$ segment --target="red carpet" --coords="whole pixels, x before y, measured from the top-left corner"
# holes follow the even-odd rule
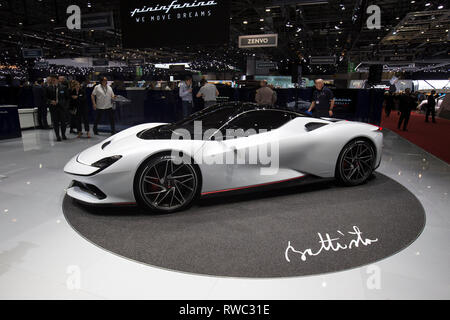
[[[382,126],[393,131],[413,143],[446,162],[450,164],[450,120],[436,118],[436,124],[432,124],[431,119],[429,123],[425,123],[425,115],[414,112],[411,115],[410,121],[408,125],[408,131],[406,132],[398,130],[397,127],[399,118],[397,111],[393,111],[388,119],[383,111]]]

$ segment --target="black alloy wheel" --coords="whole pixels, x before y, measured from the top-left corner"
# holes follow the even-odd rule
[[[136,175],[135,182],[135,193],[137,202],[143,207],[155,213],[170,213],[188,208],[197,198],[199,194],[199,175],[193,163],[189,163],[185,161],[179,161],[173,156],[158,156],[147,161],[141,166]]]
[[[373,173],[376,156],[375,151],[371,143],[365,140],[358,140],[360,139],[349,142],[343,149],[339,157],[336,170],[336,176],[341,183],[347,186],[356,186],[365,183]]]

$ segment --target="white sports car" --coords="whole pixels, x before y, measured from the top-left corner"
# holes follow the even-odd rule
[[[175,124],[150,123],[130,128],[117,134],[77,155],[65,166],[64,171],[74,179],[67,191],[69,196],[83,203],[93,205],[138,205],[152,212],[167,213],[185,209],[199,198],[227,192],[266,188],[282,183],[295,183],[311,178],[336,178],[344,185],[350,186],[362,184],[368,179],[381,162],[383,135],[379,127],[364,123],[315,118],[287,110],[259,107],[253,104],[229,103],[207,108]]]

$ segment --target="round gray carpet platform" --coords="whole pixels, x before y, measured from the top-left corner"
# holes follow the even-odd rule
[[[127,258],[161,268],[198,274],[235,277],[291,277],[334,272],[370,264],[399,252],[417,239],[425,226],[425,215],[423,207],[414,195],[401,185],[381,174],[377,174],[366,185],[351,188],[339,187],[332,182],[323,182],[263,193],[204,200],[188,211],[162,216],[147,215],[136,209],[91,208],[80,205],[69,198],[64,199],[63,210],[66,218],[75,230],[91,242],[107,250]]]

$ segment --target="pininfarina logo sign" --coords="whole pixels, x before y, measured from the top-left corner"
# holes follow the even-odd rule
[[[278,45],[278,34],[264,34],[260,35],[256,35],[240,36],[239,39],[239,48],[249,48],[270,47],[277,47]]]
[[[120,0],[120,11],[123,47],[128,48],[146,48],[166,46],[203,45],[214,45],[227,43],[229,39],[230,25],[231,0]],[[149,35],[143,38],[143,34]]]
[[[131,17],[135,17],[137,15],[146,13],[161,12],[168,14],[173,10],[187,9],[204,7],[208,7],[217,6],[217,2],[213,0],[209,1],[203,1],[197,2],[199,1],[179,3],[178,0],[174,0],[168,5],[158,5],[151,7],[144,6],[141,8],[136,8],[131,11]]]

